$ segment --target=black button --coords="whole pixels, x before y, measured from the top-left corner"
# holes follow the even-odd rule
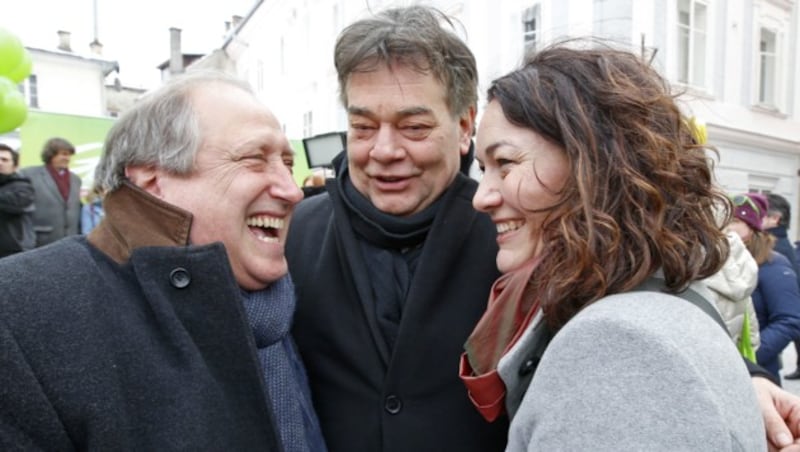
[[[397,414],[401,411],[402,407],[402,402],[397,396],[393,395],[386,396],[384,408],[388,413],[393,415]]]
[[[521,365],[519,371],[519,376],[523,377],[534,372],[539,362],[539,357],[533,357],[524,361]]]
[[[189,272],[184,268],[178,267],[170,272],[170,282],[173,287],[180,289],[187,287],[190,283],[191,279]]]

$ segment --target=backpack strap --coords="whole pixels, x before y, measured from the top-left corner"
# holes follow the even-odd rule
[[[666,293],[686,300],[699,308],[719,324],[727,336],[731,336],[728,329],[719,313],[712,303],[695,290],[688,288],[682,292],[674,294],[667,293],[663,280],[652,276],[630,291],[648,291]],[[536,342],[536,346],[529,350],[522,362],[518,370],[520,380],[518,384],[525,388],[529,386],[540,361],[553,335],[546,326],[542,326],[542,337]],[[762,375],[774,380],[766,371],[744,358],[748,366],[748,370],[751,376]]]
[[[683,292],[670,294],[683,299],[693,304],[699,308],[713,319],[722,327],[726,334],[730,336],[729,331],[718,311],[710,301],[691,288],[687,288]],[[645,291],[664,292],[665,286],[662,280],[651,276],[638,286],[632,289],[632,291]]]

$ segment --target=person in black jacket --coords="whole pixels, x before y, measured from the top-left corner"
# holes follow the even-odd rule
[[[788,238],[788,230],[791,220],[791,208],[789,202],[783,197],[774,193],[770,193],[766,195],[769,207],[763,222],[763,226],[775,239],[774,251],[775,251],[786,257],[795,273],[799,289],[800,287],[800,267],[798,267],[797,257],[794,248]],[[793,343],[797,352],[796,369],[783,377],[789,380],[793,380],[800,379],[800,340],[794,340]]]
[[[457,364],[464,342],[485,308],[487,294],[498,273],[494,260],[497,248],[494,242],[495,228],[487,216],[477,213],[470,204],[477,184],[459,171],[471,145],[477,98],[477,68],[471,51],[448,27],[445,15],[424,6],[393,9],[350,25],[339,36],[334,54],[342,100],[348,114],[347,150],[333,162],[338,177],[327,180],[327,192],[308,198],[297,208],[287,243],[287,257],[299,299],[293,332],[308,371],[314,403],[330,451],[436,451],[449,450],[487,452],[504,450],[506,442],[507,419],[487,424],[472,406],[457,374]]]
[[[18,167],[19,155],[14,149],[7,145],[0,143],[0,258],[9,255],[34,248],[35,244],[35,234],[33,228],[32,213],[34,209],[35,191],[29,179],[21,176],[16,171]]]

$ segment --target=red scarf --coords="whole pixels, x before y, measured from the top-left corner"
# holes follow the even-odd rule
[[[60,193],[65,201],[68,201],[70,188],[70,173],[68,169],[60,170],[56,169],[51,165],[46,165],[47,169],[54,181]]]
[[[505,387],[497,372],[497,364],[516,342],[525,330],[539,309],[539,302],[526,291],[532,274],[541,259],[534,259],[518,269],[503,275],[493,285],[486,311],[465,343],[466,352],[461,355],[459,375],[467,388],[470,399],[484,418],[491,422],[504,412]]]

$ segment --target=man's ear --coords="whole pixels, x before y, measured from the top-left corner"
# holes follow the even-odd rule
[[[463,156],[467,155],[469,151],[472,136],[474,135],[476,110],[474,105],[468,108],[461,116],[459,119],[460,137],[460,154]]]
[[[125,168],[125,174],[128,180],[135,185],[154,196],[161,198],[161,192],[159,184],[159,179],[160,173],[156,167],[151,165],[146,166],[129,166]]]

